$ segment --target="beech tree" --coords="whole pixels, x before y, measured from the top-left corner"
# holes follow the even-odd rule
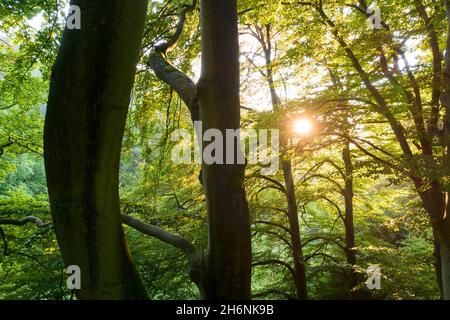
[[[202,49],[201,77],[197,84],[185,74],[171,65],[167,59],[168,53],[173,49],[182,33],[187,13],[196,8],[197,1],[182,10],[174,35],[166,42],[156,45],[148,60],[149,65],[160,79],[170,85],[179,95],[189,109],[193,121],[202,121],[202,132],[196,132],[200,137],[207,129],[218,129],[225,137],[227,129],[240,129],[239,74],[239,48],[237,22],[237,2],[225,0],[214,1],[210,0],[200,1]],[[208,218],[208,247],[204,254],[199,251],[192,250],[192,245],[184,239],[182,248],[190,261],[192,279],[198,286],[203,296],[208,299],[250,299],[251,262],[250,221],[247,202],[243,185],[245,166],[239,164],[207,164],[203,161],[200,179],[205,193]],[[232,151],[223,140],[223,163],[226,163],[227,152],[233,152],[235,160],[239,151],[239,141],[234,138]],[[207,143],[203,142],[199,149],[203,151]],[[161,237],[165,241],[170,239]]]
[[[289,222],[290,247],[291,247],[294,266],[293,270],[291,271],[296,289],[297,298],[301,300],[307,299],[308,293],[305,266],[305,260],[303,256],[303,252],[298,215],[297,197],[296,195],[293,175],[292,162],[288,152],[291,147],[290,142],[289,131],[284,128],[279,128],[281,133],[280,141],[282,158],[281,165],[284,179],[282,184],[266,176],[259,175],[259,177],[268,180],[276,185],[286,198],[287,208],[286,214]],[[256,39],[262,50],[265,63],[263,70],[259,70],[266,81],[270,94],[272,108],[274,112],[281,112],[285,109],[277,93],[274,77],[274,55],[273,48],[277,45],[273,38],[273,27],[270,23],[264,26],[254,25],[255,26],[247,25],[248,33]],[[265,264],[265,262],[257,262],[255,265]]]
[[[146,16],[147,2],[143,0],[133,1],[101,1],[73,0],[70,5],[77,5],[81,10],[81,29],[65,29],[56,63],[53,68],[46,114],[44,134],[44,154],[49,194],[54,227],[64,260],[66,265],[78,265],[81,270],[81,289],[77,293],[80,299],[147,299],[146,291],[129,253],[122,228],[119,204],[118,175],[122,138]]]
[[[126,1],[82,0],[5,0],[0,2],[0,299],[299,299],[440,299],[448,297],[447,212],[450,175],[448,171],[449,27],[448,1],[378,0],[379,12],[372,1],[222,0],[130,0]],[[219,162],[241,152],[236,141],[218,141],[239,127],[245,135],[256,132],[259,144],[244,164],[230,164],[175,161],[173,156],[189,145],[211,154]],[[275,129],[279,129],[281,141],[278,172],[263,172]],[[81,291],[65,286],[70,265],[81,266]],[[366,284],[372,269],[381,271],[381,288],[374,291]],[[216,129],[213,144],[201,138],[210,129]],[[267,130],[271,143],[264,147],[260,129]],[[179,129],[188,134],[178,139]],[[261,162],[253,163],[255,153]]]
[[[45,153],[50,199],[55,228],[66,263],[79,265],[84,274],[80,298],[144,298],[145,291],[128,253],[120,222],[118,187],[118,170],[121,141],[137,55],[141,38],[145,11],[142,6],[124,2],[117,6],[109,3],[104,11],[102,3],[86,6],[81,32],[66,29],[54,72],[50,93],[45,126]],[[208,216],[209,246],[205,253],[197,252],[190,243],[178,236],[125,215],[122,220],[132,227],[183,249],[192,265],[191,276],[206,299],[248,299],[250,294],[251,256],[249,214],[243,186],[244,166],[237,164],[203,164],[201,180],[204,186]],[[168,64],[164,57],[180,36],[187,10],[183,12],[173,39],[157,47],[150,59],[150,63],[162,79],[173,85],[190,109],[194,120],[201,119],[204,131],[211,128],[218,129],[225,135],[226,129],[240,128],[239,75],[239,57],[236,1],[201,1],[202,41],[202,77],[197,85]],[[237,139],[232,150],[237,155],[239,145]],[[82,9],[87,4],[75,1]],[[139,12],[138,19],[130,18]],[[108,14],[108,21],[101,19]],[[227,149],[224,141],[223,150]],[[226,160],[226,150],[223,155]]]
[[[448,170],[446,156],[441,156],[442,151],[447,154],[446,116],[448,108],[445,96],[447,91],[446,74],[448,66],[443,69],[443,48],[448,56],[449,47],[441,48],[437,27],[443,20],[444,12],[448,12],[448,3],[427,5],[422,1],[418,0],[409,6],[410,12],[419,19],[420,23],[427,31],[425,44],[431,55],[431,67],[427,74],[426,87],[431,89],[431,97],[427,97],[423,93],[415,72],[411,68],[403,47],[395,38],[394,32],[386,21],[380,21],[381,30],[373,30],[372,47],[366,47],[370,52],[370,56],[376,59],[379,68],[375,71],[369,71],[367,57],[361,58],[348,37],[349,31],[336,21],[330,13],[331,8],[324,1],[298,2],[286,3],[311,11],[325,32],[329,32],[364,87],[366,91],[363,95],[370,107],[385,119],[393,133],[400,149],[400,154],[387,159],[384,156],[389,155],[381,148],[383,156],[379,157],[359,144],[355,144],[364,152],[411,179],[430,217],[431,224],[435,232],[435,241],[437,261],[437,272],[442,274],[442,294],[445,299],[449,299],[449,269],[450,226],[445,201],[447,190],[446,177]],[[364,18],[363,22],[371,16],[367,2],[358,0],[358,4],[346,5]],[[408,110],[408,121],[413,124],[406,130],[403,119],[391,109],[397,102]],[[398,68],[399,59],[406,65],[403,71]],[[383,85],[375,82],[380,79],[387,80]],[[399,96],[392,99],[392,90]],[[440,128],[440,119],[444,125]],[[382,36],[376,37],[381,32]],[[446,40],[449,34],[445,34]]]

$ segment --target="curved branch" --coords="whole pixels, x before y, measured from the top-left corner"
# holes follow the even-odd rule
[[[148,62],[149,65],[159,79],[167,84],[177,93],[188,108],[191,114],[192,121],[196,121],[199,120],[199,108],[196,96],[196,86],[192,79],[168,62],[163,53],[156,51],[150,54]]]
[[[183,9],[179,15],[179,20],[176,27],[176,30],[172,37],[166,42],[155,46],[155,50],[164,54],[165,55],[176,47],[178,41],[183,31],[183,30],[185,23],[187,14],[195,8],[197,4],[197,0],[194,0],[192,4],[187,6]]]
[[[373,143],[365,139],[359,138],[360,137],[355,137],[354,139],[362,142],[367,144],[373,148],[392,158],[396,160],[395,155],[379,147]]]
[[[337,186],[339,191],[342,193],[344,192],[344,188],[336,181],[330,177],[326,176],[322,174],[313,174],[306,178],[302,181],[304,183],[309,180],[313,178],[320,178],[326,180],[330,182],[336,186]]]
[[[409,173],[407,172],[402,168],[393,164],[388,161],[381,158],[369,151],[360,144],[353,139],[348,137],[346,138],[362,152],[366,155],[383,164],[387,167],[404,174],[409,175]]]
[[[20,226],[24,225],[28,223],[34,223],[37,227],[42,228],[52,225],[52,223],[50,222],[44,223],[40,218],[33,216],[29,216],[19,220],[7,218],[1,219],[0,220],[0,225],[11,225]]]
[[[329,237],[325,236],[316,236],[318,237],[314,237],[307,240],[303,243],[302,242],[302,247],[306,246],[307,245],[312,242],[322,240],[326,243],[334,244],[338,246],[344,253],[347,253],[347,251],[345,247],[340,243],[338,238]]]
[[[191,114],[192,121],[196,121],[199,120],[199,108],[196,96],[196,86],[193,80],[184,73],[172,65],[167,59],[167,53],[174,49],[182,33],[186,18],[187,13],[195,8],[198,0],[194,0],[192,5],[188,6],[180,13],[178,22],[175,33],[173,35],[167,42],[155,46],[155,50],[150,55],[148,59],[148,65],[155,73],[159,79],[172,87],[172,88],[180,97],[187,106]]]
[[[185,254],[189,261],[196,258],[198,254],[197,250],[191,242],[181,236],[167,231],[159,227],[152,225],[146,223],[139,220],[128,215],[122,214],[122,222],[132,228],[142,233],[149,235],[158,239],[179,249]]]
[[[259,231],[276,237],[282,241],[292,250],[293,248],[291,243],[284,237],[273,231],[265,230],[259,230]]]
[[[287,215],[288,213],[288,211],[284,209],[279,208],[270,206],[262,205],[258,203],[255,204],[259,207],[259,208],[272,210],[275,211],[282,213]],[[279,190],[278,188],[275,190]],[[259,192],[258,193],[259,195]]]
[[[274,226],[282,229],[288,233],[289,235],[290,233],[290,232],[289,228],[286,227],[280,224],[268,221],[261,221],[260,220],[253,222],[256,224],[264,224]]]
[[[259,175],[261,174],[253,176],[255,178],[260,178],[270,182],[277,186],[277,190],[278,189],[285,194],[287,194],[286,188],[279,182],[277,181],[276,180],[264,175]],[[250,176],[249,178],[251,178]]]
[[[336,208],[339,216],[345,224],[346,220],[346,219],[341,210],[339,206],[333,201],[327,197],[325,196],[320,196],[319,199],[321,199],[325,200],[329,203]]]
[[[296,273],[294,269],[287,263],[283,261],[276,259],[270,259],[272,260],[267,260],[253,263],[253,266],[264,266],[268,265],[275,264],[285,267],[292,275],[295,278]]]

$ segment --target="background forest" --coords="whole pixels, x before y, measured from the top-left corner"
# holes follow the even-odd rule
[[[275,176],[259,175],[260,165],[247,165],[245,186],[251,219],[252,251],[252,297],[262,299],[436,299],[441,297],[442,283],[438,235],[430,214],[430,203],[423,196],[438,183],[444,194],[449,182],[446,155],[446,82],[444,55],[448,39],[447,18],[450,14],[447,1],[417,0],[383,0],[377,2],[382,17],[377,26],[367,21],[375,4],[358,0],[290,1],[239,0],[238,5],[241,79],[241,128],[279,128],[283,137],[281,169]],[[71,299],[73,294],[66,288],[64,265],[52,226],[43,155],[43,129],[52,68],[58,51],[69,3],[63,0],[0,0],[0,245],[0,299]],[[208,239],[204,191],[198,180],[200,165],[176,164],[171,160],[172,134],[178,128],[193,129],[189,111],[175,89],[162,81],[153,57],[160,44],[169,41],[182,22],[184,27],[176,45],[162,57],[196,81],[200,76],[200,22],[197,4],[187,0],[149,1],[145,32],[123,139],[120,168],[120,204],[122,213],[181,235],[200,248],[206,247]],[[179,249],[125,225],[125,234],[136,265],[152,299],[200,299],[199,290],[190,279],[188,260]],[[368,290],[366,269],[379,266],[382,275],[380,289]]]

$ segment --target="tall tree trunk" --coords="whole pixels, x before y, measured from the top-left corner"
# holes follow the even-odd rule
[[[290,234],[292,249],[292,255],[294,263],[295,276],[294,281],[297,298],[301,300],[306,300],[308,296],[305,265],[303,259],[303,250],[301,240],[300,229],[298,215],[297,200],[295,192],[295,188],[292,171],[292,163],[291,159],[286,158],[282,160],[282,166],[284,181],[286,188],[286,197],[288,209],[288,217]],[[271,58],[271,30],[270,25],[266,25],[266,39],[259,39],[265,44],[263,48],[266,64],[266,77],[270,92],[272,107],[274,111],[279,111],[281,107],[281,101],[276,91]],[[281,130],[281,148],[285,150],[288,148],[288,138],[283,130]]]
[[[442,192],[441,186],[436,182],[431,185],[430,191],[422,192],[418,192],[421,198],[425,208],[429,212],[432,225],[435,244],[434,243],[435,250],[439,250],[439,252],[435,252],[435,257],[440,258],[440,263],[435,265],[437,271],[441,270],[441,277],[437,276],[437,281],[439,286],[442,286],[442,298],[446,300],[450,300],[450,218],[448,213],[450,209],[450,205],[446,199],[447,193]],[[416,188],[419,189],[419,187],[416,183]]]
[[[303,250],[301,242],[299,221],[298,218],[298,214],[295,191],[295,187],[292,174],[292,166],[290,160],[285,160],[282,162],[282,166],[285,182],[287,195],[288,209],[288,215],[292,247],[292,251],[294,263],[295,277],[294,281],[296,288],[297,297],[301,300],[306,300],[308,296],[305,265],[303,259]]]
[[[344,170],[342,174],[343,175],[344,185],[343,193],[345,204],[345,215],[343,218],[345,233],[345,252],[347,265],[350,265],[351,269],[348,276],[350,292],[349,295],[351,299],[357,298],[357,294],[354,290],[358,283],[357,273],[355,269],[356,265],[355,237],[354,224],[354,218],[353,201],[354,197],[353,186],[353,173],[354,169],[350,147],[350,135],[349,114],[348,109],[342,113],[343,123],[343,135],[348,138],[345,139],[342,154],[342,158],[344,165]],[[328,70],[333,84],[338,88],[340,92],[344,91],[342,82],[338,76],[329,68]]]
[[[450,187],[447,185],[445,192],[445,212],[439,220],[440,256],[441,254],[442,286],[443,296],[445,300],[450,300],[450,203],[449,199],[450,191]],[[441,99],[445,108],[445,120],[444,129],[445,137],[447,142],[446,149],[447,154],[446,159],[446,165],[447,175],[450,170],[450,0],[445,0],[445,4],[447,25],[447,35],[445,59],[445,66],[443,80],[444,93]]]
[[[245,165],[239,164],[233,164],[202,164],[202,179],[206,196],[206,202],[208,214],[208,231],[209,239],[206,260],[206,269],[207,275],[204,287],[204,294],[206,299],[249,299],[251,290],[251,244],[249,211],[243,184],[245,172]],[[203,130],[212,129],[219,129],[225,138],[226,129],[240,129],[239,70],[239,54],[237,8],[236,0],[201,0],[202,72],[198,85],[198,99],[200,110],[200,118],[203,122]],[[233,146],[234,150],[227,150],[225,141],[223,145],[224,152],[223,156],[224,162],[229,152],[236,154],[239,144],[236,140]]]
[[[350,295],[351,298],[355,298],[355,293],[353,290],[357,284],[357,274],[355,270],[356,264],[355,237],[354,227],[353,204],[354,193],[353,192],[353,166],[351,156],[350,145],[348,140],[346,140],[343,152],[343,160],[345,168],[345,186],[344,190],[345,208],[344,226],[345,228],[345,237],[346,261],[351,267],[349,275],[349,286],[351,290]],[[344,120],[348,123],[348,122],[347,119]]]
[[[432,223],[433,241],[433,249],[434,247],[433,254],[434,261],[433,264],[435,269],[436,281],[438,286],[440,297],[440,299],[443,299],[443,288],[442,277],[441,256],[440,241],[439,237],[439,233],[436,226],[435,228]]]
[[[440,220],[440,237],[444,239],[440,244],[441,267],[442,271],[442,285],[443,299],[450,300],[450,219],[448,216],[444,219]],[[447,213],[450,207],[447,203]]]
[[[440,287],[442,298],[445,300],[450,300],[450,219],[447,214],[448,210],[450,210],[450,206],[447,202],[446,207],[447,207],[445,212],[441,212],[441,216],[435,215],[431,217],[432,221],[433,231],[437,233],[437,237],[436,237],[438,241],[437,248],[439,252],[440,263],[437,265],[441,272],[440,278],[437,274],[438,285],[442,287]]]
[[[81,29],[65,30],[57,59],[53,69],[44,130],[44,156],[53,222],[65,265],[78,265],[81,270],[81,290],[76,291],[80,299],[144,299],[148,296],[130,255],[122,228],[119,204],[118,179],[121,145],[125,123],[146,16],[147,0],[95,0],[74,0],[70,3],[81,8]]]

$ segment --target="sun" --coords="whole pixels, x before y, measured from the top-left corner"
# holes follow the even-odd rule
[[[313,127],[313,126],[310,120],[306,119],[299,119],[294,121],[294,125],[293,128],[294,132],[300,135],[306,135],[310,133],[312,131]]]

